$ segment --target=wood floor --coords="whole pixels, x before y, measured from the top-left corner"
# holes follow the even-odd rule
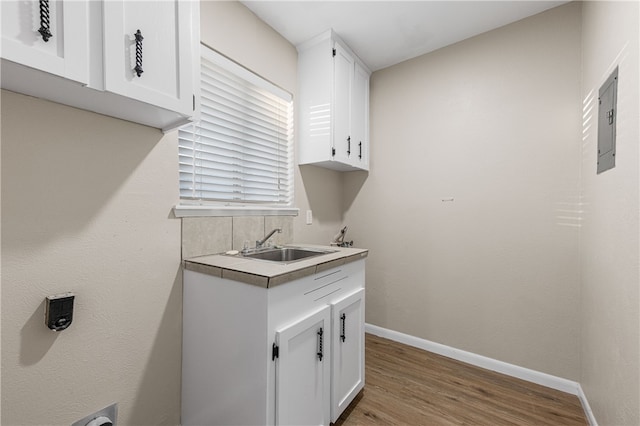
[[[490,371],[372,335],[366,334],[366,387],[335,424],[337,426],[370,425],[526,425],[589,425],[577,396],[565,393]]]

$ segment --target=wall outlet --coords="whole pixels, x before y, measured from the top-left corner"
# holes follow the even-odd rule
[[[104,425],[106,426],[110,424],[113,426],[117,426],[117,402],[111,405],[102,409],[78,421],[74,422],[71,426],[83,426],[92,425],[100,426]],[[95,423],[94,420],[98,420]]]
[[[306,213],[306,223],[307,225],[311,225],[313,221],[312,212],[311,210],[307,210]]]

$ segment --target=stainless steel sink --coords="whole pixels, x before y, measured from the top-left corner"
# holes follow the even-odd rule
[[[243,257],[253,259],[284,263],[289,263],[329,253],[336,252],[333,250],[327,250],[306,248],[294,247],[281,247],[279,248],[271,248],[242,254]]]

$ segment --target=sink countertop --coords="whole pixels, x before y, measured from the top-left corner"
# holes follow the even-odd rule
[[[289,263],[281,263],[245,258],[240,255],[227,255],[223,253],[189,258],[184,260],[184,269],[268,288],[310,275],[354,261],[367,257],[368,249],[350,248],[295,243],[286,245],[286,247],[297,247],[315,249],[336,250],[332,253],[328,253]]]

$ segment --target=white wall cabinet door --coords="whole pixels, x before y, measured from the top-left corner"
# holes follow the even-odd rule
[[[370,77],[368,71],[356,62],[354,65],[353,84],[351,106],[351,134],[352,152],[350,158],[350,164],[357,168],[361,169],[368,170],[369,165],[369,87]]]
[[[192,52],[199,43],[191,38],[192,2],[175,0],[155,2],[138,1],[110,0],[104,2],[103,17],[104,39],[104,76],[105,90],[186,115],[192,114],[194,110],[193,99],[193,60]],[[139,30],[142,37],[142,41],[136,42],[136,34]],[[136,66],[140,66],[142,73],[136,72]]]
[[[364,287],[331,305],[332,311],[332,367],[331,382],[332,386],[331,393],[331,421],[335,422],[341,414],[364,386],[365,376],[364,365]]]
[[[328,425],[330,421],[330,376],[331,346],[330,307],[328,305],[295,323],[276,331],[276,343],[279,348],[279,355],[276,365],[276,425]]]
[[[366,67],[339,37],[331,30],[298,46],[298,73],[300,85],[299,96],[300,118],[299,159],[300,164],[312,164],[340,171],[368,170],[369,132],[369,72]]]
[[[65,1],[59,0],[43,3],[42,10],[37,0],[25,0],[21,1],[3,0],[0,4],[2,28],[2,43],[1,48],[2,58],[26,66],[84,84],[88,83],[88,3],[84,1]],[[51,37],[45,37],[38,31],[42,28],[48,30]]]
[[[334,62],[334,103],[333,136],[334,160],[347,164],[351,163],[352,151],[352,141],[350,132],[351,126],[350,112],[352,107],[352,93],[353,81],[354,59],[337,41],[334,46],[335,51]]]

